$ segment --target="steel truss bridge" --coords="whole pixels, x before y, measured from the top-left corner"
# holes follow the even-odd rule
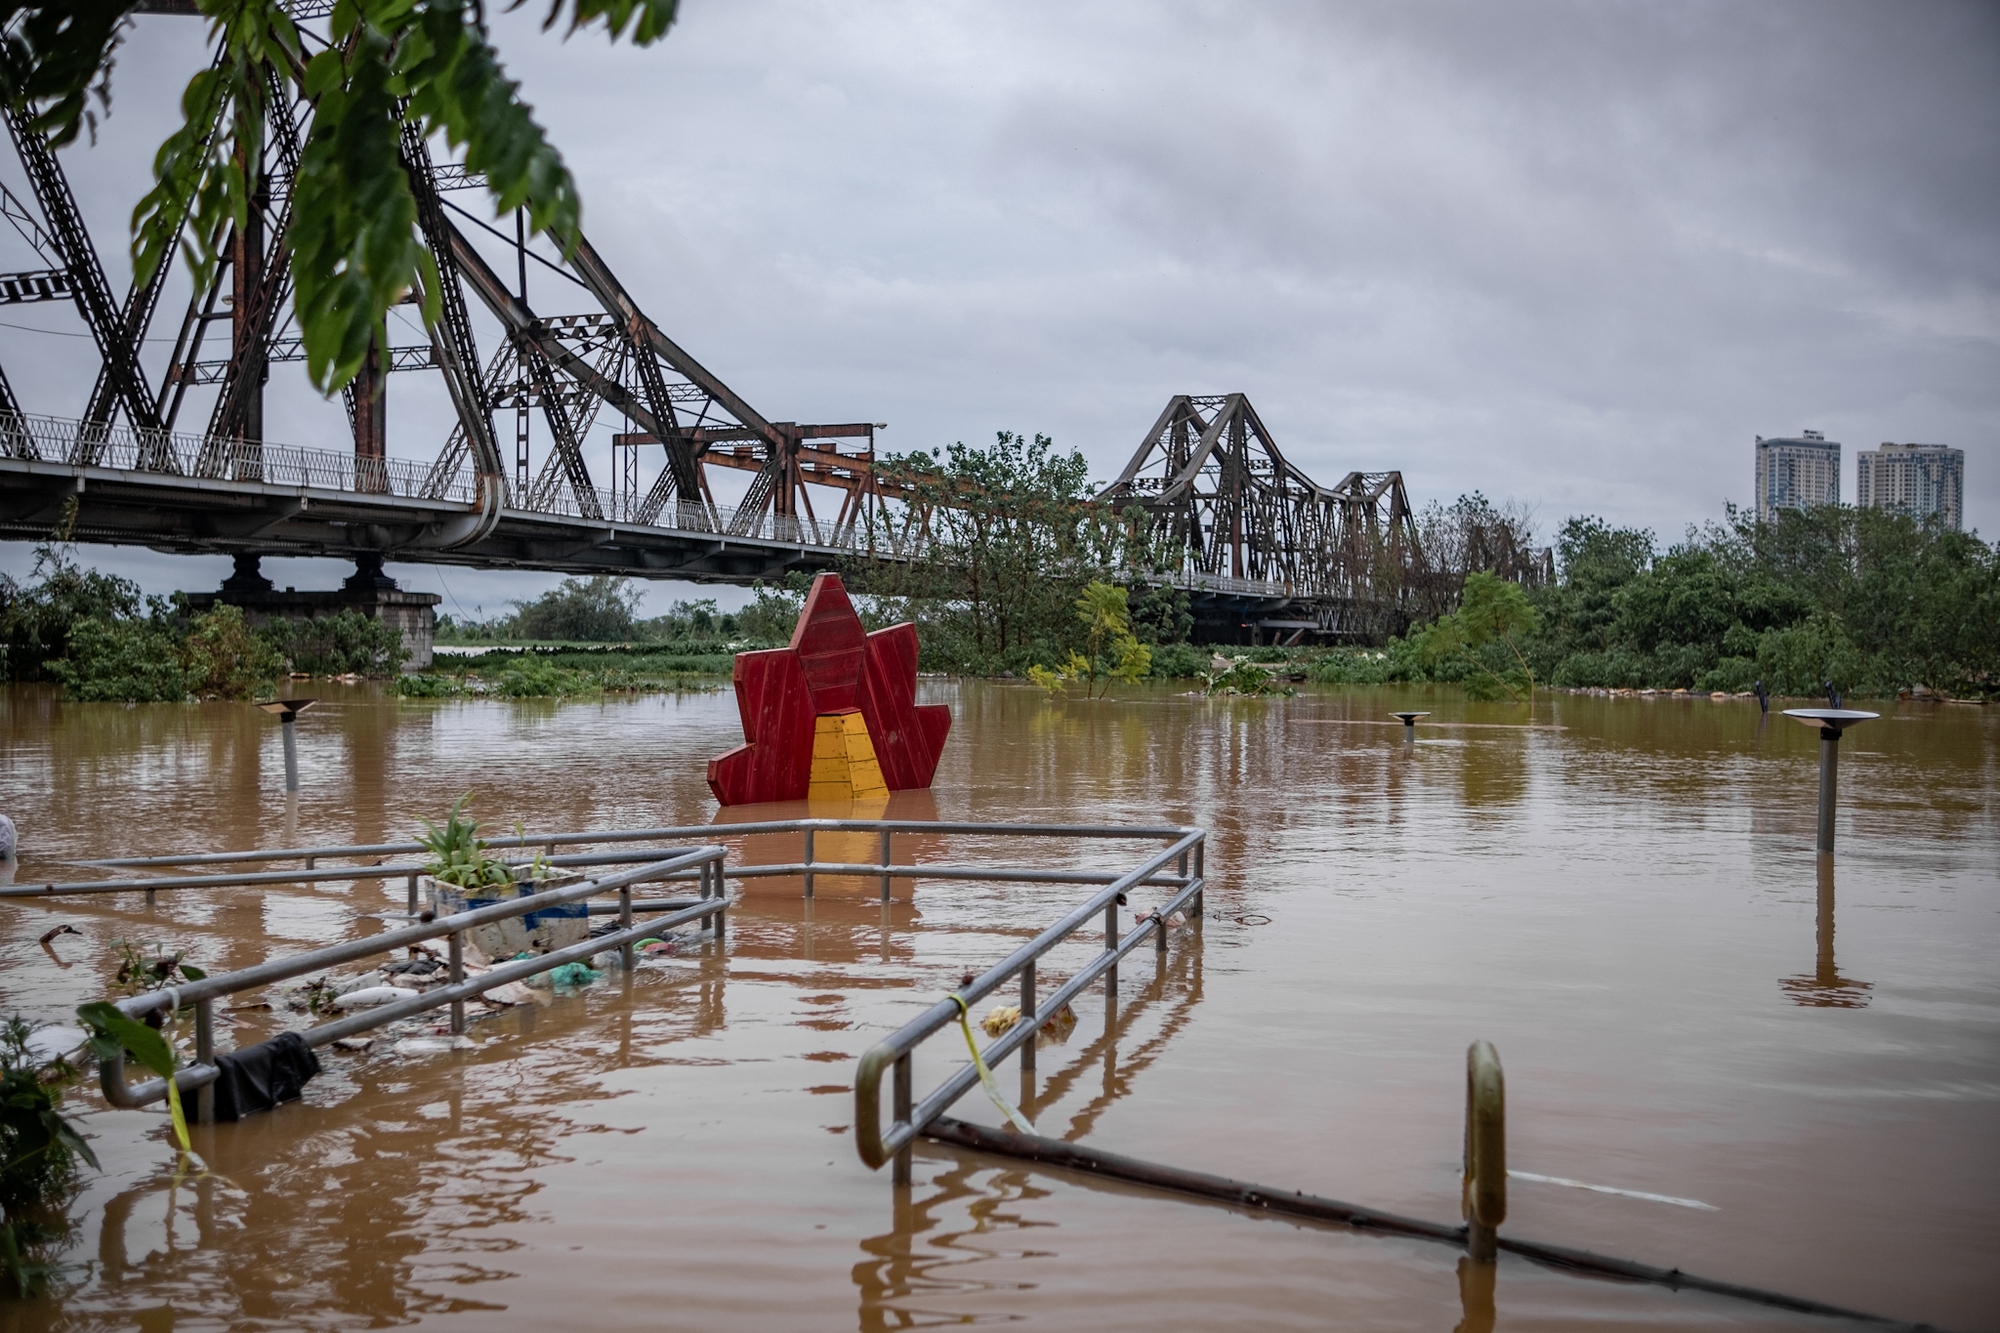
[[[0,369],[0,535],[42,537],[73,495],[78,502],[73,537],[174,551],[339,556],[744,581],[866,550],[879,495],[873,472],[875,423],[802,424],[769,419],[693,358],[646,315],[586,237],[561,264],[533,252],[518,224],[512,238],[450,202],[450,193],[486,184],[460,165],[436,162],[416,126],[405,124],[401,150],[426,244],[439,263],[441,318],[416,345],[375,345],[344,398],[353,451],[299,449],[266,439],[264,390],[272,365],[304,359],[290,316],[290,188],[313,111],[275,82],[246,224],[205,240],[223,257],[212,281],[190,294],[165,366],[152,371],[142,359],[173,264],[117,298],[58,158],[16,113],[7,126],[32,191],[33,205],[0,184],[0,210],[45,267],[0,276],[0,304],[71,302],[94,340],[101,366],[81,417],[71,420],[28,414]],[[431,374],[441,379],[457,422],[433,459],[419,463],[389,456],[386,384],[392,374]],[[543,313],[527,301],[529,264],[553,270],[587,303],[581,312]],[[610,475],[593,476],[584,441],[612,428]],[[512,284],[471,240],[510,251]],[[482,350],[470,311],[476,305],[500,331]],[[296,18],[325,18],[330,4],[293,0]],[[149,11],[195,14],[192,5],[155,0]]]
[[[559,263],[532,251],[518,223],[511,238],[448,199],[485,182],[457,164],[437,162],[415,127],[406,125],[401,149],[425,241],[439,263],[441,317],[420,344],[372,346],[359,377],[342,393],[352,450],[295,447],[266,439],[264,393],[272,366],[304,359],[291,318],[290,187],[313,110],[275,85],[247,223],[207,240],[222,258],[212,281],[191,291],[163,367],[144,360],[173,263],[116,297],[57,156],[17,113],[6,118],[34,203],[0,183],[0,210],[44,267],[0,276],[0,305],[69,302],[95,341],[100,367],[80,418],[30,414],[0,367],[0,537],[42,539],[74,505],[74,540],[239,556],[239,573],[259,555],[337,555],[377,570],[384,560],[741,583],[863,558],[906,560],[922,554],[929,514],[875,468],[875,423],[804,424],[770,419],[696,360],[645,313],[586,237]],[[1373,639],[1406,623],[1405,574],[1420,559],[1400,473],[1354,474],[1327,490],[1285,460],[1245,396],[1175,396],[1101,502],[1143,508],[1174,560],[1131,577],[1187,588],[1205,632],[1220,638],[1302,636]],[[432,374],[442,383],[456,422],[433,459],[390,456],[386,386],[391,375]],[[528,301],[530,264],[556,272],[588,308],[545,314]],[[584,444],[610,432],[610,474],[593,475]],[[515,270],[510,284],[487,253],[497,249]],[[471,313],[477,308],[489,332],[483,349]],[[301,19],[331,8],[300,0]],[[155,13],[193,10],[155,0]]]
[[[1424,563],[1401,472],[1350,473],[1333,488],[1322,487],[1285,458],[1245,394],[1216,396],[1176,395],[1166,406],[1120,475],[1095,498],[1100,503],[1145,511],[1156,546],[1174,560],[1159,578],[1192,591],[1195,615],[1212,636],[1233,638],[1229,628],[1248,629],[1254,642],[1266,634],[1372,641],[1407,628]]]

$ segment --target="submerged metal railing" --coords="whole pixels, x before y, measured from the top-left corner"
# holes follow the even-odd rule
[[[893,1160],[895,1184],[909,1184],[911,1144],[980,1079],[978,1064],[963,1065],[918,1104],[914,1099],[912,1052],[927,1038],[958,1021],[971,1006],[1015,978],[1020,980],[1020,1013],[1017,1021],[979,1054],[989,1068],[1020,1050],[1024,1068],[1033,1067],[1035,1035],[1073,998],[1103,977],[1108,994],[1116,993],[1118,961],[1149,936],[1163,951],[1170,917],[1184,908],[1198,925],[1202,906],[1205,831],[1180,827],[1173,842],[1131,870],[1113,878],[1101,890],[987,971],[862,1055],[856,1071],[856,1147],[864,1163],[875,1169]],[[1037,995],[1036,962],[1043,956],[1102,914],[1104,949],[1046,998]],[[1132,889],[1163,882],[1173,890],[1170,896],[1121,937],[1118,912]],[[881,1127],[881,1085],[884,1073],[892,1071],[892,1123],[885,1133]]]
[[[720,873],[733,880],[800,876],[809,899],[821,875],[878,878],[885,901],[893,880],[941,879],[945,880],[1101,884],[1120,878],[1117,871],[1027,869],[993,866],[896,864],[892,859],[897,834],[1052,838],[1174,840],[1191,832],[1184,827],[985,823],[981,822],[804,818],[726,824],[515,835],[488,841],[490,852],[541,850],[546,865],[573,867],[624,863],[649,853],[607,852],[557,854],[556,847],[803,833],[804,859],[788,863],[724,866]],[[23,899],[328,881],[407,880],[411,912],[416,910],[416,882],[425,871],[424,863],[378,861],[362,865],[320,866],[319,861],[410,855],[425,850],[415,841],[98,859],[71,863],[98,868],[139,869],[172,866],[213,866],[296,861],[300,868],[150,878],[36,883],[0,887],[0,899]],[[870,832],[880,834],[879,862],[829,862],[816,858],[816,833]],[[690,879],[693,871],[653,876],[657,880]],[[527,864],[522,856],[507,864]]]
[[[726,849],[706,845],[658,858],[631,869],[462,912],[116,1001],[116,1007],[129,1018],[195,1009],[196,1061],[173,1074],[179,1092],[196,1094],[196,1120],[209,1121],[213,1114],[211,1086],[220,1075],[213,1048],[213,1004],[218,997],[256,989],[439,938],[449,939],[449,980],[443,987],[353,1013],[296,1034],[311,1048],[447,1005],[454,1035],[466,1030],[464,1002],[497,987],[617,948],[628,971],[633,961],[633,943],[647,935],[693,921],[711,920],[718,940],[723,936],[728,905],[719,871]],[[474,977],[465,975],[463,933],[476,927],[537,912],[615,890],[619,893],[620,926],[610,933],[528,958],[499,963]],[[106,1099],[114,1106],[135,1109],[168,1096],[164,1077],[129,1085],[123,1053],[100,1062],[100,1083]],[[701,896],[686,904],[635,902],[630,894],[633,884],[691,874],[699,878]],[[650,909],[665,913],[635,925],[634,915]]]
[[[1100,885],[1086,901],[957,994],[969,1005],[1019,976],[1021,1020],[986,1051],[996,1064],[1020,1049],[1024,1067],[1034,1067],[1033,1035],[1075,996],[1101,979],[1115,991],[1119,959],[1150,938],[1164,952],[1168,917],[1183,910],[1200,921],[1205,831],[1180,825],[1127,826],[808,818],[730,824],[515,835],[488,843],[491,852],[536,850],[543,864],[565,868],[642,863],[595,880],[329,947],[118,1002],[129,1017],[193,1005],[197,1020],[197,1063],[176,1075],[177,1087],[198,1094],[214,1081],[210,1006],[215,996],[262,986],[428,939],[460,937],[469,927],[617,890],[620,902],[589,904],[590,914],[619,912],[622,924],[614,934],[464,978],[455,943],[450,985],[315,1027],[301,1034],[314,1046],[450,1003],[455,1033],[463,1028],[463,1001],[488,989],[614,948],[630,956],[630,942],[646,932],[713,916],[718,939],[723,932],[726,879],[800,878],[807,900],[827,875],[877,880],[885,904],[895,879]],[[114,858],[77,863],[102,868],[223,867],[296,861],[296,867],[0,887],[0,899],[144,893],[150,906],[160,891],[268,886],[291,883],[406,879],[410,917],[416,918],[422,862],[384,860],[327,867],[323,861],[398,857],[422,851],[421,843],[401,842]],[[856,1090],[863,1111],[857,1141],[871,1167],[895,1158],[899,1179],[907,1179],[910,1143],[973,1085],[977,1071],[966,1066],[913,1108],[909,1051],[958,1015],[958,1001],[947,999],[864,1056]],[[1166,845],[1130,870],[1028,868],[1000,865],[895,863],[897,835],[1156,841]],[[558,854],[558,847],[787,834],[802,834],[802,860],[730,866],[725,847],[710,845],[667,856],[659,846]],[[1036,961],[1102,915],[1105,947],[1088,965],[1046,998],[1036,995]],[[817,855],[820,834],[877,834],[878,862],[827,861]],[[165,1096],[164,1079],[126,1086],[122,1062],[103,1074],[106,1097],[118,1106],[138,1106]],[[1164,889],[1166,899],[1128,933],[1121,932],[1119,909],[1141,887]],[[699,898],[635,901],[630,891],[636,883],[698,883]],[[886,1136],[879,1130],[879,1081],[888,1066],[895,1067],[896,1122]],[[640,927],[631,923],[634,912],[665,913]]]

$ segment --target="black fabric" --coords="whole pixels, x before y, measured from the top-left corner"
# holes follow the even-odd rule
[[[218,1121],[233,1122],[246,1115],[268,1110],[301,1096],[304,1084],[321,1071],[320,1060],[297,1033],[285,1032],[268,1041],[234,1053],[217,1056],[215,1062],[220,1074],[214,1086],[214,1114]]]

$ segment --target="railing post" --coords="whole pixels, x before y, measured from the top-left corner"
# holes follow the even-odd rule
[[[407,878],[407,906],[410,917],[415,918],[419,911],[418,882],[419,877],[417,873],[411,873]]]
[[[905,1052],[897,1058],[893,1067],[892,1126],[909,1122],[913,1113],[913,1085],[911,1053]],[[893,1185],[908,1186],[911,1182],[913,1143],[906,1143],[895,1155],[893,1167]]]
[[[1504,1077],[1497,1053],[1486,1040],[1477,1040],[1468,1049],[1462,1208],[1467,1225],[1467,1256],[1475,1263],[1492,1263],[1497,1255],[1497,1230],[1506,1217],[1506,1182]]]
[[[1194,851],[1193,872],[1196,878],[1204,880],[1203,889],[1197,892],[1191,903],[1193,918],[1198,928],[1205,915],[1205,836],[1195,844]]]
[[[886,904],[891,901],[891,880],[888,867],[892,864],[892,832],[886,829],[881,832],[880,841],[881,863],[883,867],[880,883],[880,891],[881,901]]]
[[[1021,1014],[1020,1022],[1031,1025],[1037,1013],[1036,976],[1036,963],[1032,959],[1025,964],[1020,973],[1021,980],[1020,1003]],[[1031,1036],[1019,1047],[1022,1070],[1034,1070],[1036,1062],[1036,1038]]]
[[[213,999],[203,999],[196,1002],[196,1062],[205,1065],[214,1065]],[[210,1083],[197,1090],[195,1101],[196,1123],[208,1124],[214,1122],[214,1084]]]
[[[448,953],[450,982],[454,987],[464,981],[464,931],[453,931],[449,937]],[[462,1035],[466,1029],[465,1007],[462,998],[450,1003],[450,1027],[453,1035]]]
[[[632,894],[630,884],[620,887],[619,893],[621,929],[629,931],[633,923]],[[628,976],[633,969],[635,958],[635,950],[632,941],[628,939],[620,947],[620,958],[622,969]]]
[[[814,897],[814,873],[811,867],[815,859],[815,830],[809,826],[804,832],[804,861],[806,866],[803,878],[805,899],[810,900]]]
[[[1105,948],[1107,952],[1115,950],[1119,942],[1118,913],[1118,905],[1115,898],[1105,908]],[[1105,991],[1107,998],[1115,1002],[1118,978],[1118,965],[1114,961],[1107,969],[1104,975]]]
[[[726,889],[722,862],[719,860],[708,863],[712,895],[722,904],[726,904]],[[719,905],[717,912],[712,917],[714,937],[719,951],[721,950],[726,930],[726,906]]]

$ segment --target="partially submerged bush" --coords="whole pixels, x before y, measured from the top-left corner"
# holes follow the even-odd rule
[[[42,1259],[42,1250],[65,1236],[70,1228],[61,1208],[76,1185],[79,1161],[98,1166],[94,1153],[59,1109],[64,1088],[76,1079],[77,1071],[64,1060],[44,1064],[30,1043],[34,1026],[17,1016],[0,1023],[0,1280],[12,1283],[22,1298],[54,1274],[54,1267]]]
[[[292,671],[321,676],[355,675],[372,676],[394,676],[409,655],[395,626],[350,608],[334,615],[298,620],[274,620],[257,632],[277,655],[289,663]]]

